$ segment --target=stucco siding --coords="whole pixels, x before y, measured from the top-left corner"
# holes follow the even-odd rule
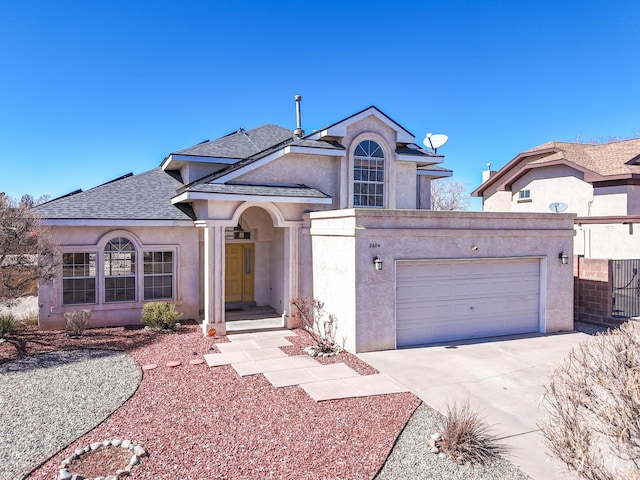
[[[314,274],[314,295],[322,291],[328,311],[345,311],[350,309],[357,313],[355,325],[348,326],[347,345],[354,346],[357,352],[395,348],[395,262],[399,260],[426,259],[504,258],[524,257],[539,258],[541,263],[541,332],[572,330],[573,292],[573,278],[571,265],[562,265],[558,258],[559,252],[566,252],[571,258],[573,230],[572,225],[573,215],[561,214],[515,214],[468,212],[436,212],[417,210],[399,211],[369,211],[351,210],[336,212],[319,212],[310,214],[314,269],[317,261],[328,265],[336,251],[326,239],[353,237],[353,248],[350,254],[355,261],[354,297],[348,297],[348,291],[336,291],[316,283],[320,279]],[[373,258],[379,254],[384,263],[382,272],[374,269]],[[340,262],[348,262],[347,252],[340,252]]]
[[[172,302],[185,318],[199,319],[200,270],[199,259],[199,236],[195,227],[133,227],[121,228],[99,227],[51,227],[63,253],[82,252],[97,252],[96,292],[97,304],[62,305],[62,269],[60,269],[60,277],[51,284],[39,285],[39,326],[44,329],[52,329],[65,328],[64,313],[72,310],[91,309],[91,327],[117,325],[140,324],[141,310],[144,303],[143,296],[142,253],[146,250],[171,250],[176,252],[174,263],[174,298]],[[137,267],[136,288],[136,301],[130,302],[104,303],[104,291],[103,268],[101,258],[105,242],[119,236],[127,237],[136,244],[136,263]]]
[[[416,202],[417,198],[416,167],[415,163],[409,162],[396,162],[396,182],[401,187],[396,189],[396,208],[401,209],[415,209],[419,207]]]

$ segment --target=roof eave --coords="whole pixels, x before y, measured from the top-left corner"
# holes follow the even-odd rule
[[[285,203],[321,204],[326,205],[333,203],[333,199],[329,196],[325,197],[287,196],[278,196],[225,193],[219,193],[199,192],[185,191],[176,196],[171,199],[172,204],[176,204],[198,200],[221,200],[244,201],[262,202]]]

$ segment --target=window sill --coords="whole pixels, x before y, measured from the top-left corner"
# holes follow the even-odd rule
[[[528,198],[524,199],[519,199],[518,198],[517,203],[531,203],[532,201],[532,199],[531,198]]]

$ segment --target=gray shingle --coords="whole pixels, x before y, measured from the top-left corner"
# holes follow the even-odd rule
[[[322,198],[330,198],[329,196],[316,189],[300,184],[293,185],[243,184],[200,184],[187,189],[187,191],[212,193],[230,194],[293,197]]]
[[[208,141],[185,149],[174,152],[174,154],[200,156],[223,158],[233,158],[240,159],[248,157],[282,142],[293,137],[293,131],[272,124],[268,124],[251,130],[245,131],[237,131],[212,141]]]
[[[190,206],[182,205],[171,205],[171,198],[176,195],[176,190],[182,186],[181,182],[159,168],[96,187],[86,191],[54,200],[36,207],[35,212],[43,219],[102,219],[125,220],[193,220],[195,216]]]

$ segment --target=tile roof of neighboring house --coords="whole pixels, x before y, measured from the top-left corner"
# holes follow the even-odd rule
[[[557,152],[550,153],[528,163],[531,164],[544,163],[555,160],[565,159],[575,164],[583,167],[600,175],[605,176],[640,173],[640,165],[628,165],[640,156],[640,139],[631,139],[598,145],[563,142],[548,142],[523,153],[533,153],[543,150],[553,149]]]
[[[183,184],[172,175],[165,172],[159,168],[152,170],[105,184],[83,192],[53,200],[38,206],[34,210],[41,218],[50,219],[96,219],[125,220],[194,220],[195,216],[190,206],[186,205],[171,205],[171,199]]]
[[[513,181],[529,169],[557,163],[569,163],[585,172],[585,182],[597,182],[615,178],[620,179],[640,175],[640,142],[640,138],[597,145],[566,142],[551,141],[526,151],[519,154],[472,192],[471,196],[481,196],[492,185],[505,185]]]
[[[191,147],[174,152],[174,154],[212,157],[223,158],[231,158],[242,159],[248,157],[272,147],[272,146],[293,138],[295,132],[276,125],[267,124],[247,131],[242,129],[212,141],[206,141]]]
[[[281,185],[228,183],[230,184],[200,184],[189,188],[189,191],[244,195],[292,197],[325,198],[331,197],[318,190],[301,184],[291,185]]]

